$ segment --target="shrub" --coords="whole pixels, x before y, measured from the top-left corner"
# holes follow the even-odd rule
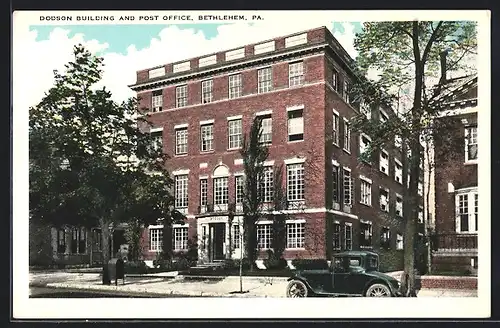
[[[245,270],[249,270],[251,267],[251,263],[249,259],[247,258],[243,258],[242,263],[242,269]],[[241,260],[240,259],[236,259],[235,261],[234,259],[234,264],[236,268],[239,268]]]
[[[301,270],[317,270],[328,269],[328,263],[326,259],[294,259],[293,261],[292,259],[292,264],[296,269]]]
[[[148,272],[148,268],[145,262],[143,261],[128,261],[130,262],[125,262],[124,265],[125,273],[130,274],[144,274]]]
[[[269,259],[265,259],[264,262],[266,269],[275,270],[281,270],[287,268],[288,265],[286,260],[283,258],[273,258]]]
[[[235,269],[235,268],[239,267],[239,262],[237,266],[236,263],[233,259],[225,259],[223,266],[224,269],[227,270]]]

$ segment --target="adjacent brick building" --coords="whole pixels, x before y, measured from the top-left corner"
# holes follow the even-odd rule
[[[454,271],[464,273],[477,273],[478,211],[478,148],[477,119],[478,115],[477,96],[477,75],[466,76],[452,79],[446,79],[446,70],[443,68],[443,76],[440,83],[437,87],[437,96],[433,105],[440,110],[437,121],[445,122],[448,127],[447,133],[441,133],[436,136],[434,146],[431,153],[431,159],[435,164],[435,168],[431,173],[431,196],[430,205],[435,233],[433,242],[432,269],[436,271]]]
[[[381,264],[389,269],[400,269],[402,265],[402,168],[398,144],[392,143],[366,163],[358,158],[370,139],[366,136],[351,132],[348,120],[360,112],[376,120],[386,120],[394,111],[372,104],[357,105],[350,100],[349,89],[354,78],[350,68],[351,58],[327,29],[323,27],[237,48],[137,72],[137,82],[130,87],[136,92],[152,126],[150,132],[157,135],[165,153],[171,155],[166,164],[174,179],[175,208],[187,216],[186,224],[173,226],[173,244],[176,251],[186,251],[189,239],[198,247],[199,262],[211,262],[229,257],[238,258],[240,253],[241,188],[244,175],[240,151],[241,141],[257,115],[263,119],[262,141],[269,146],[269,158],[265,164],[270,169],[283,165],[283,187],[287,196],[286,258],[324,258],[337,251],[347,249],[373,248],[382,254]],[[161,247],[161,225],[148,227],[145,232],[144,255],[147,260],[154,259]],[[270,247],[272,235],[271,222],[262,220],[257,229],[259,248],[264,251]],[[264,192],[271,202],[274,181],[271,173],[265,175]],[[231,207],[237,211],[233,225],[229,226],[228,211]],[[230,228],[234,249],[228,249]]]

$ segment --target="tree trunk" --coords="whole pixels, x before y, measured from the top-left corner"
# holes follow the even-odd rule
[[[107,269],[108,263],[110,259],[110,251],[109,249],[110,231],[109,227],[110,223],[106,220],[100,217],[99,221],[101,230],[102,245],[101,250],[102,248],[102,254],[101,259],[102,257],[103,274],[102,278],[103,284],[111,284],[109,273]]]
[[[232,258],[233,249],[232,240],[232,226],[234,218],[234,215],[231,211],[228,216],[228,239],[228,248],[226,251],[226,259],[229,260]]]

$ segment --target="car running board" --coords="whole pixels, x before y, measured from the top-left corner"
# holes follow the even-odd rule
[[[322,290],[318,290],[313,292],[318,295],[336,297],[340,296],[357,297],[363,297],[363,295],[361,294],[355,294],[337,293],[333,293]]]

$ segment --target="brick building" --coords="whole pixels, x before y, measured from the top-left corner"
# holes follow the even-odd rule
[[[285,258],[323,258],[338,250],[372,248],[381,252],[386,259],[380,261],[395,269],[401,267],[402,232],[401,219],[403,199],[402,170],[398,145],[392,144],[371,159],[371,163],[360,161],[359,154],[370,141],[368,137],[351,132],[348,120],[361,111],[373,119],[384,120],[395,113],[389,108],[355,104],[349,99],[349,89],[354,77],[350,68],[351,58],[329,31],[323,27],[298,33],[137,72],[137,82],[130,87],[135,91],[152,124],[150,132],[157,135],[165,152],[171,157],[166,164],[174,179],[175,207],[189,218],[184,225],[175,225],[173,231],[173,244],[176,251],[186,250],[189,240],[198,244],[199,262],[211,262],[229,257],[238,258],[240,253],[241,190],[244,172],[239,150],[243,135],[248,132],[254,117],[263,117],[262,140],[269,146],[269,158],[265,164],[270,169],[283,164],[283,187],[287,195],[287,221]],[[161,247],[161,225],[148,227],[145,233],[145,259],[153,260]],[[258,247],[263,251],[270,247],[272,236],[271,222],[262,220],[257,226]],[[272,195],[272,174],[265,174],[265,195]],[[237,212],[232,227],[228,222],[228,209],[232,206]],[[229,251],[229,228],[235,247]]]
[[[477,74],[450,79],[446,79],[445,58],[443,58],[443,75],[440,82],[436,88],[438,95],[434,101],[434,105],[439,111],[437,121],[446,122],[446,126],[451,127],[448,133],[442,133],[435,137],[434,147],[431,149],[430,156],[435,165],[430,176],[431,195],[429,205],[435,234],[433,240],[432,267],[433,271],[452,271],[464,273],[477,273],[478,193],[478,145],[477,122],[478,109],[477,104]]]

